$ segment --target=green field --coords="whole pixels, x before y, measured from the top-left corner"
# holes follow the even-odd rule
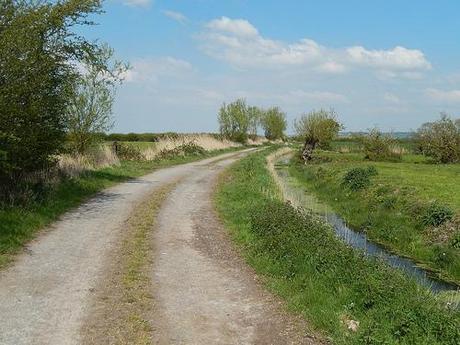
[[[238,162],[221,178],[216,197],[217,207],[224,221],[248,262],[262,277],[262,281],[273,291],[285,299],[291,310],[304,316],[312,325],[335,344],[416,344],[420,345],[457,344],[460,336],[460,313],[445,307],[445,303],[395,269],[390,268],[378,260],[369,259],[337,239],[331,227],[309,213],[303,214],[278,199],[277,188],[266,167],[265,158],[269,151],[254,154]],[[356,332],[348,330],[347,324],[352,320],[360,323]]]
[[[438,275],[444,279],[460,282],[460,251],[457,247],[458,231],[458,222],[450,223],[436,227],[429,227],[420,223],[430,204],[435,203],[446,206],[454,212],[458,218],[460,214],[460,164],[440,165],[431,164],[421,155],[403,155],[402,161],[398,163],[364,161],[362,153],[342,153],[322,151],[318,153],[316,162],[306,166],[299,163],[293,163],[290,168],[290,173],[302,183],[308,191],[315,194],[317,198],[328,204],[354,228],[365,232],[374,240],[399,253],[416,259],[419,263],[436,271]],[[343,184],[343,177],[350,169],[358,167],[366,168],[370,166],[376,167],[377,175],[372,177],[370,187],[357,191],[352,191]]]
[[[348,138],[340,138],[342,139],[337,139],[331,142],[330,149],[337,151],[350,152],[354,153],[361,152],[361,145],[356,139]],[[416,146],[415,142],[405,139],[407,140],[398,139],[395,144],[393,148],[397,151],[401,151],[407,154],[411,154],[416,150]]]
[[[122,144],[125,144],[137,149],[141,151],[148,149],[154,148],[156,143],[154,142],[129,142],[123,141]]]

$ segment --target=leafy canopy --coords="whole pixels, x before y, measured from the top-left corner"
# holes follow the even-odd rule
[[[85,72],[77,79],[77,89],[70,101],[67,120],[68,132],[68,136],[73,149],[79,153],[84,153],[100,138],[100,134],[113,128],[112,110],[115,94],[116,85],[122,80],[123,73],[127,70],[128,66],[118,61],[111,62],[113,55],[113,49],[104,45],[100,55],[100,61],[103,61],[104,68],[89,62],[84,65]]]
[[[366,134],[358,137],[358,139],[362,144],[365,155],[365,159],[373,161],[397,161],[401,159],[401,155],[394,150],[396,146],[397,142],[395,138],[389,134],[384,134],[378,128],[373,128]]]
[[[441,118],[437,121],[423,124],[417,131],[416,138],[419,144],[421,151],[426,155],[434,159],[435,162],[440,163],[449,163],[460,162],[460,119],[454,120],[445,113],[441,113]]]
[[[87,18],[91,14],[100,12],[101,0],[72,0],[50,1],[3,0],[0,10],[0,149],[4,158],[0,162],[0,178],[19,176],[48,167],[53,163],[53,157],[63,149],[66,127],[66,110],[74,93],[79,73],[77,66],[80,61],[91,61],[103,68],[103,63],[99,58],[100,48],[97,43],[90,42],[75,33],[75,26],[92,24]]]
[[[248,138],[248,131],[250,123],[250,118],[247,105],[245,99],[239,99],[231,103],[222,105],[219,111],[218,118],[220,129],[220,133],[225,137],[231,140],[238,142],[245,143]]]
[[[287,127],[286,114],[278,107],[271,107],[264,112],[261,119],[261,123],[265,133],[265,137],[270,140],[284,139],[284,132]]]
[[[314,148],[318,146],[324,147],[329,145],[332,140],[337,136],[342,126],[337,120],[337,116],[334,110],[328,110],[321,109],[318,111],[314,110],[308,113],[302,115],[299,119],[294,121],[294,126],[296,133],[299,138],[303,138],[303,140]]]

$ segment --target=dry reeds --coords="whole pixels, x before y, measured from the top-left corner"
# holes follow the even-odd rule
[[[58,165],[57,165],[59,172],[65,176],[73,178],[78,176],[86,171],[99,169],[120,164],[119,163],[119,159],[111,147],[106,144],[101,144],[85,154],[63,154],[58,157]]]
[[[191,134],[189,135],[183,135],[179,137],[164,138],[155,143],[154,146],[146,149],[141,152],[143,157],[147,160],[153,160],[157,158],[161,153],[161,152],[173,150],[181,146],[186,145],[192,143],[202,148],[206,151],[212,151],[225,149],[235,147],[241,146],[242,145],[225,139],[221,140],[207,134]]]

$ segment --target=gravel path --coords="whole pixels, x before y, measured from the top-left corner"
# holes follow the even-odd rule
[[[307,328],[305,322],[283,312],[280,302],[262,288],[255,274],[241,259],[216,216],[212,203],[212,192],[217,176],[230,161],[226,160],[218,163],[212,168],[201,167],[192,175],[181,181],[177,188],[170,194],[158,216],[154,242],[156,250],[152,275],[157,305],[153,322],[157,338],[155,343],[160,345],[173,344],[196,345],[226,344],[230,345],[257,344],[318,344],[319,342],[306,334]]]
[[[276,300],[260,288],[253,274],[234,252],[216,218],[210,201],[213,182],[220,171],[242,153],[232,153],[201,161],[159,170],[144,177],[109,188],[77,209],[68,213],[30,244],[13,265],[0,273],[0,345],[41,344],[82,344],[80,330],[90,311],[91,294],[104,275],[105,260],[123,230],[123,224],[138,201],[154,189],[178,179],[182,181],[167,200],[160,212],[155,238],[156,260],[152,269],[152,280],[155,292],[156,316],[153,321],[158,337],[156,344],[309,344],[314,342],[297,330],[306,328],[300,321],[283,314]]]

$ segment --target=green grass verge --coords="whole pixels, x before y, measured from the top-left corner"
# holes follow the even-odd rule
[[[413,258],[422,265],[433,270],[440,278],[460,283],[460,251],[457,247],[458,228],[455,231],[456,224],[448,224],[436,228],[423,225],[423,219],[430,204],[435,200],[451,208],[454,212],[460,215],[460,164],[438,165],[423,163],[416,163],[420,158],[405,155],[403,162],[397,163],[364,161],[361,154],[342,154],[331,152],[321,152],[316,156],[320,159],[318,163],[307,165],[294,162],[288,170],[309,192],[314,193],[317,198],[330,206],[356,230],[365,231],[371,239],[402,255]],[[371,185],[358,191],[352,191],[343,184],[343,177],[350,169],[359,167],[364,168],[374,166],[378,175],[371,177]]]
[[[285,298],[291,309],[304,315],[316,327],[321,330],[337,344],[457,344],[460,334],[460,313],[450,310],[427,290],[422,288],[399,272],[374,259],[367,259],[359,252],[348,247],[335,237],[333,229],[312,215],[300,212],[276,199],[276,187],[266,168],[266,151],[254,154],[236,163],[222,177],[215,197],[218,211],[248,261],[263,278],[270,289]],[[348,329],[353,320],[360,322],[356,332]]]
[[[4,266],[11,261],[13,255],[42,228],[54,221],[65,212],[77,206],[98,192],[115,184],[144,175],[156,169],[184,163],[218,155],[227,152],[235,151],[237,149],[229,149],[210,152],[204,155],[197,155],[183,156],[157,161],[144,162],[136,161],[122,161],[120,165],[89,172],[83,174],[77,178],[63,180],[56,186],[45,193],[40,201],[32,202],[25,207],[14,207],[0,208],[0,268]]]

